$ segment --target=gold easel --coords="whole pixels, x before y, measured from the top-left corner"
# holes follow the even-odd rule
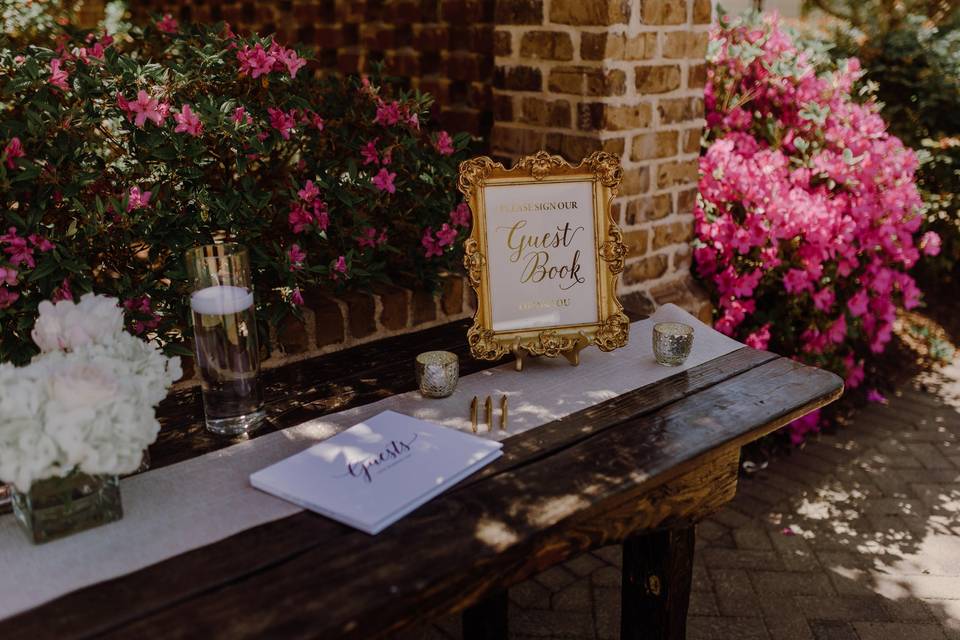
[[[572,345],[556,354],[546,353],[542,354],[538,353],[532,353],[529,348],[521,345],[521,340],[519,337],[515,338],[511,344],[509,349],[515,358],[515,370],[519,372],[523,370],[525,361],[543,355],[561,355],[573,366],[578,366],[580,361],[579,353],[593,342],[583,331],[580,331]]]

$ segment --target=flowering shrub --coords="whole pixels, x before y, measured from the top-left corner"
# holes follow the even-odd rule
[[[932,3],[916,0],[888,3],[881,0],[837,0],[831,3],[818,0],[811,3],[834,18],[814,36],[826,42],[839,55],[857,57],[863,66],[866,80],[875,83],[882,114],[892,132],[917,151],[920,165],[917,175],[918,186],[926,206],[925,228],[936,232],[943,238],[943,247],[936,259],[925,261],[917,272],[926,286],[935,285],[949,292],[960,274],[960,111],[956,107],[960,98],[960,7],[955,3]]]
[[[920,293],[907,272],[922,253],[936,254],[940,240],[933,232],[918,239],[921,201],[913,178],[917,165],[915,154],[887,132],[874,102],[859,104],[851,99],[851,89],[860,72],[856,59],[846,61],[833,71],[817,74],[808,57],[779,26],[776,16],[725,19],[712,33],[706,98],[708,148],[701,160],[700,198],[695,209],[697,244],[695,251],[696,269],[713,293],[718,309],[716,328],[757,348],[767,348],[840,373],[850,389],[863,383],[865,357],[883,351],[890,339],[897,305],[913,308],[920,302]],[[817,425],[815,417],[793,424],[795,442]]]
[[[0,362],[0,481],[12,483],[23,493],[36,481],[65,476],[76,470],[89,474],[118,475],[135,471],[140,464],[144,451],[155,439],[160,427],[153,410],[164,397],[168,388],[181,374],[179,358],[166,358],[157,348],[123,330],[123,314],[116,299],[86,293],[77,305],[67,300],[41,302],[33,336],[42,353],[23,368]]]
[[[28,337],[39,301],[69,299],[89,290],[121,299],[127,328],[144,337],[159,338],[169,351],[179,351],[187,316],[183,251],[193,245],[228,239],[250,246],[261,321],[275,322],[306,299],[312,286],[361,287],[388,280],[429,287],[439,272],[459,264],[456,239],[466,233],[470,217],[455,194],[456,167],[470,139],[428,130],[429,97],[379,86],[370,78],[316,79],[302,54],[264,37],[238,38],[227,25],[193,28],[166,16],[122,40],[66,29],[53,50],[37,46],[0,50],[0,278],[0,361],[26,362],[36,349]]]

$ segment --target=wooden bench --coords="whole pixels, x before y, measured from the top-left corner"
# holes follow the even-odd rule
[[[108,582],[85,588],[0,623],[0,638],[17,639],[112,637],[157,638],[378,638],[462,610],[465,639],[507,640],[507,587],[591,548],[623,543],[622,639],[684,638],[694,544],[694,523],[721,507],[736,494],[739,447],[836,398],[843,388],[839,377],[769,353],[746,348],[506,440],[503,458],[373,537],[307,511],[264,525]],[[414,388],[413,357],[422,350],[444,348],[460,352],[463,375],[491,366],[466,357],[464,322],[378,342],[265,373],[269,423],[264,433]],[[199,392],[187,391],[170,396],[162,408],[164,430],[151,452],[154,467],[168,465],[230,444],[204,432]]]

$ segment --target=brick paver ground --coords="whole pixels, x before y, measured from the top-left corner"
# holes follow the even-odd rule
[[[860,412],[851,424],[834,435],[826,435],[752,477],[741,479],[737,496],[729,506],[698,526],[698,541],[687,640],[960,640],[960,359],[939,372],[918,377],[882,405],[873,405]],[[554,567],[511,589],[510,640],[557,638],[584,640],[616,639],[619,634],[620,548],[609,546]],[[451,617],[433,626],[403,634],[404,640],[448,640],[460,638],[459,619]]]

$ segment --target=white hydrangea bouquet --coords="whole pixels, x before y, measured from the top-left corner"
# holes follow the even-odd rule
[[[170,385],[181,376],[179,358],[164,356],[156,347],[124,331],[122,311],[114,298],[91,294],[84,295],[77,304],[69,300],[40,303],[32,337],[42,352],[23,368],[0,363],[0,480],[14,485],[14,508],[18,508],[17,494],[27,494],[41,481],[81,474],[97,477],[116,476],[136,471],[146,448],[155,441],[160,426],[154,412]],[[17,514],[22,523],[24,514]]]

